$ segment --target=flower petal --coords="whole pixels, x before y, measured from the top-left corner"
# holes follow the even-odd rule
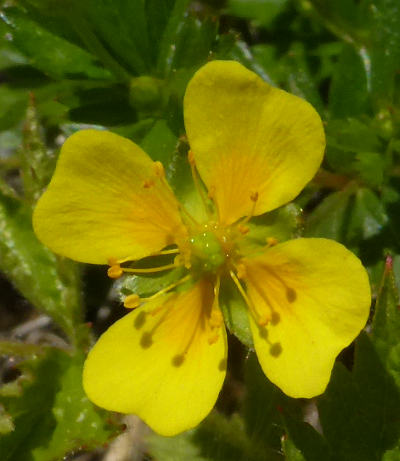
[[[221,389],[225,375],[227,347],[224,327],[220,327],[220,334],[213,344],[209,343],[211,331],[207,320],[213,300],[213,286],[204,280],[197,283],[188,291],[179,294],[167,295],[161,301],[149,303],[119,320],[104,333],[89,354],[85,364],[83,380],[85,390],[91,400],[99,406],[118,412],[137,414],[158,433],[170,436],[196,426],[211,410]]]
[[[38,202],[33,219],[34,228],[38,238],[55,252],[79,261],[98,264],[106,264],[109,258],[121,259],[127,257],[139,259],[172,243],[184,232],[178,209],[178,205],[169,187],[164,180],[157,176],[157,165],[136,144],[111,132],[92,130],[84,130],[72,135],[63,145],[53,178],[47,190]]]
[[[268,378],[290,396],[309,398],[322,393],[325,389],[329,380],[334,361],[339,352],[353,341],[367,321],[371,299],[368,275],[356,256],[339,243],[325,239],[310,238],[289,241],[268,249],[263,255],[253,259],[249,258],[244,260],[245,272],[244,278],[246,283],[248,294],[256,314],[250,316],[250,320],[256,352],[261,366]],[[270,318],[266,326],[259,326],[265,316]],[[260,323],[255,320],[258,314],[261,319]]]
[[[222,223],[229,224],[241,217],[250,214],[253,204],[250,198],[254,191],[259,193],[254,215],[258,215],[278,207],[292,200],[315,174],[321,162],[325,144],[324,132],[320,117],[310,104],[300,98],[273,87],[235,61],[214,61],[205,65],[194,75],[187,88],[184,101],[185,127],[199,173],[215,200]]]

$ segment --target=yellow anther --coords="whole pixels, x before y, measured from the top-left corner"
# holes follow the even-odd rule
[[[238,227],[239,232],[244,235],[245,235],[249,232],[250,228],[247,226],[243,224],[239,224]]]
[[[143,182],[143,186],[146,190],[147,189],[151,187],[154,186],[154,180],[152,179],[147,179]]]
[[[250,197],[251,201],[256,202],[258,200],[259,196],[258,191],[251,191],[250,193]]]
[[[190,164],[190,165],[194,166],[195,164],[195,160],[194,155],[192,150],[189,150],[188,155],[188,160]]]
[[[268,237],[266,240],[268,247],[271,247],[277,245],[279,243],[277,239],[274,237]]]
[[[236,268],[237,270],[237,276],[239,279],[243,279],[245,278],[247,274],[246,272],[246,268],[244,264],[240,263],[241,264],[238,264]]]
[[[114,266],[119,264],[119,262],[116,258],[112,257],[108,259],[108,265],[110,266]]]
[[[107,271],[108,277],[109,277],[113,279],[117,279],[121,277],[123,273],[123,270],[119,264],[115,264],[110,267],[109,267]]]
[[[218,341],[219,337],[219,335],[220,334],[216,333],[211,335],[208,337],[208,342],[210,345],[214,344]]]
[[[154,162],[154,171],[156,176],[160,178],[166,177],[165,176],[165,172],[163,164],[159,161],[155,161],[157,162]]]
[[[266,326],[270,321],[271,320],[269,316],[260,316],[257,320],[258,325],[262,327]]]
[[[212,328],[216,328],[220,327],[223,323],[223,317],[221,311],[218,309],[213,309],[210,316],[209,321],[209,323]]]
[[[133,309],[139,306],[141,302],[141,301],[140,297],[136,294],[130,294],[132,295],[128,295],[124,300],[124,307],[128,309]]]
[[[209,199],[213,199],[215,195],[216,187],[214,186],[210,186],[210,188],[208,190],[208,194],[207,194]]]

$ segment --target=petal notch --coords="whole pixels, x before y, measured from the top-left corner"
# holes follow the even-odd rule
[[[273,87],[237,62],[231,61],[213,61],[202,67],[189,82],[184,99],[184,113],[186,130],[199,172],[207,187],[212,189],[222,224],[231,224],[241,217],[251,213],[252,205],[251,194],[258,192],[258,200],[253,214],[258,215],[276,208],[295,198],[317,171],[322,160],[325,144],[324,131],[320,117],[310,104],[300,98]]]

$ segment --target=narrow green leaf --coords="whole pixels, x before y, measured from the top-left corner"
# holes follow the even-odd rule
[[[356,116],[367,112],[369,94],[368,90],[367,71],[365,63],[358,52],[351,45],[344,45],[333,75],[329,96],[329,107],[332,118],[342,118]]]
[[[85,51],[77,46],[53,34],[36,23],[18,9],[16,8],[7,8],[3,13],[1,17],[8,25],[13,38],[13,44],[26,56],[30,59],[31,64],[46,74],[56,78],[64,77],[72,78],[109,79],[110,75],[108,71],[98,66],[95,62],[95,58]]]
[[[30,208],[14,199],[0,195],[0,269],[12,282],[21,293],[36,307],[52,317],[55,322],[63,328],[70,338],[76,338],[77,328],[81,321],[81,307],[79,279],[76,265],[70,261],[60,260],[39,242],[33,232],[32,228]]]

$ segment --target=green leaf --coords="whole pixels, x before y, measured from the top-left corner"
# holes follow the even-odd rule
[[[393,269],[393,261],[392,257],[388,256],[386,262],[382,281],[375,308],[375,313],[372,325],[372,340],[381,359],[385,367],[394,379],[400,390],[400,346],[399,341],[400,321],[399,294]]]
[[[27,110],[24,130],[23,135],[23,144],[21,150],[21,170],[23,182],[24,196],[27,201],[32,204],[38,200],[44,188],[50,181],[51,175],[54,169],[55,158],[47,150],[43,142],[41,130],[33,97],[31,97]]]
[[[177,41],[184,23],[184,17],[189,0],[176,0],[173,4],[173,8],[168,18],[164,31],[160,45],[157,63],[157,73],[162,76],[166,76],[173,70],[173,62],[175,54]]]
[[[149,277],[133,275],[128,275],[116,283],[116,286],[122,297],[122,302],[126,295],[127,296],[131,294],[136,294],[142,297],[147,297],[155,294],[159,291],[167,287],[183,277],[184,273],[184,269],[181,267],[166,272],[158,276],[147,276]]]
[[[284,439],[282,443],[282,446],[286,461],[307,461],[305,457],[304,457],[299,449],[297,449],[295,445],[291,439]]]
[[[228,5],[228,13],[232,15],[247,19],[251,19],[256,20],[261,26],[267,27],[274,19],[277,15],[283,11],[287,3],[287,0],[229,0]]]
[[[329,96],[329,107],[332,118],[341,118],[357,116],[366,112],[368,107],[368,99],[369,97],[366,65],[359,53],[351,45],[344,45],[333,75]]]
[[[398,416],[400,409],[400,395],[392,377],[385,369],[373,343],[366,334],[361,334],[356,346],[354,370],[351,374],[341,363],[336,366],[326,392],[320,399],[318,407],[324,434],[334,453],[334,460],[347,461],[381,461],[383,453],[397,443],[400,433],[400,424]]]
[[[258,216],[252,218],[248,224],[249,231],[243,239],[239,243],[240,249],[244,255],[259,251],[266,247],[268,237],[276,239],[279,243],[299,236],[302,223],[302,211],[296,204],[291,203],[271,212]]]
[[[304,44],[300,42],[294,42],[292,45],[287,55],[288,75],[287,80],[287,84],[289,91],[310,102],[319,113],[323,113],[323,104],[314,78],[310,71],[306,56],[306,52]]]
[[[71,19],[75,23],[77,30],[84,42],[96,45],[90,50],[94,52],[99,51],[98,57],[102,60],[105,52],[109,53],[112,60],[125,69],[136,75],[149,72],[151,65],[150,41],[148,35],[145,13],[145,6],[143,1],[121,0],[85,0],[85,2],[80,2],[77,8],[73,12]],[[102,44],[106,44],[103,50],[98,49]]]
[[[188,431],[178,436],[169,438],[153,435],[147,438],[150,454],[155,461],[218,461],[235,460],[258,461],[265,460],[265,454],[261,448],[250,438],[246,434],[244,430],[243,423],[239,416],[234,415],[229,419],[215,412],[207,417],[196,429]],[[282,458],[267,458],[273,461]]]
[[[2,85],[0,88],[0,102],[2,110],[0,116],[0,129],[1,131],[10,129],[23,119],[28,100],[28,94],[26,90],[22,89],[14,89],[6,85]]]
[[[77,267],[74,263],[64,260],[60,260],[37,240],[32,228],[30,208],[16,200],[0,194],[0,269],[11,281],[22,294],[36,307],[52,317],[57,324],[62,327],[70,338],[76,338],[78,333],[77,328],[81,321],[81,314],[80,285]]]
[[[354,185],[350,185],[345,189],[341,191],[333,193],[323,200],[319,206],[310,214],[306,223],[305,235],[311,237],[321,237],[334,239],[350,246],[357,246],[361,240],[369,239],[380,234],[388,222],[388,217],[382,203],[372,190],[365,188],[356,189]]]
[[[372,90],[377,100],[382,102],[386,105],[392,101],[394,93],[395,76],[399,69],[400,53],[400,6],[398,0],[365,0],[364,8],[369,12],[371,22],[369,32],[371,71],[371,82]]]
[[[400,410],[400,351],[398,337],[400,327],[399,296],[393,272],[392,257],[387,257],[382,281],[377,301],[370,335],[363,333],[356,344],[355,361],[352,374],[339,364],[335,367],[331,381],[326,392],[321,398],[319,406],[321,421],[324,433],[335,453],[334,460],[349,461],[380,461],[384,455],[383,459],[395,459],[398,454],[397,447],[400,435],[400,421],[398,417]]]
[[[2,18],[8,25],[13,38],[13,43],[17,49],[30,59],[30,62],[34,67],[55,78],[79,78],[102,79],[109,79],[110,75],[108,71],[98,66],[95,62],[95,58],[82,49],[66,40],[55,35],[42,27],[17,8],[7,8],[3,13]]]
[[[56,459],[62,459],[65,454],[83,446],[90,449],[108,441],[115,431],[106,421],[104,414],[97,411],[94,406],[87,398],[84,393],[81,382],[83,359],[81,354],[70,356],[62,351],[52,350],[43,356],[22,364],[23,375],[17,380],[20,387],[19,395],[5,396],[0,397],[0,401],[14,420],[15,429],[7,434],[0,438],[0,450],[3,461],[52,461]]]

